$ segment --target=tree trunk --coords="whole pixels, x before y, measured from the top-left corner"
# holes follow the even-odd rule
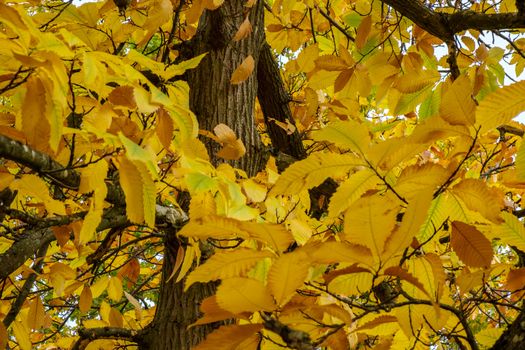
[[[187,78],[190,88],[190,107],[197,117],[200,129],[212,131],[219,122],[228,125],[243,142],[247,150],[246,156],[230,164],[244,170],[250,175],[254,175],[264,167],[267,157],[255,124],[254,115],[254,108],[257,91],[257,75],[255,70],[247,80],[238,85],[231,85],[230,79],[233,72],[249,54],[257,62],[264,37],[263,12],[263,1],[257,1],[253,8],[249,9],[244,6],[245,0],[231,0],[224,2],[216,11],[206,11],[201,17],[197,33],[190,46],[192,57],[207,52],[207,54],[198,67],[187,74]],[[172,271],[180,243],[173,232],[166,232],[165,247],[161,288],[154,320],[142,337],[141,349],[166,350],[186,350],[197,344],[217,326],[213,324],[187,328],[199,318],[199,306],[202,300],[215,292],[216,283],[196,284],[184,292],[182,282],[175,283],[176,278],[168,279]],[[244,20],[247,14],[253,27],[253,32],[246,38],[237,42],[233,41],[233,37]],[[215,156],[220,147],[215,141],[204,139],[212,161],[216,165],[222,161]]]

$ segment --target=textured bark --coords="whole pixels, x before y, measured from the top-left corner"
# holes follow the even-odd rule
[[[510,326],[509,326],[492,347],[491,350],[498,350],[502,349],[509,350],[521,350],[525,348],[525,309],[520,312],[519,315]]]
[[[296,131],[290,135],[283,129],[270,119],[271,118],[284,123],[290,122],[293,126],[295,124],[289,105],[290,97],[286,91],[281,77],[279,68],[269,45],[265,43],[261,50],[257,74],[258,86],[257,95],[263,114],[268,133],[272,142],[272,145],[275,150],[286,154],[298,159],[306,158],[306,154],[299,133]]]
[[[172,273],[180,243],[176,237],[174,231],[166,231],[163,271],[163,275],[156,312],[154,320],[140,337],[140,350],[158,350],[162,349],[183,350],[189,350],[193,346],[197,344],[209,333],[215,328],[213,324],[192,327],[188,327],[199,318],[199,307],[202,300],[215,292],[216,283],[203,284],[199,283],[192,285],[188,290],[184,291],[182,282],[176,283],[176,275],[168,281]]]
[[[230,84],[231,75],[244,59],[251,55],[257,63],[261,46],[264,41],[263,10],[263,2],[258,0],[252,9],[247,9],[241,0],[225,1],[216,11],[206,11],[201,17],[197,34],[191,44],[192,56],[208,53],[197,68],[188,72],[188,82],[190,86],[190,107],[197,117],[201,129],[212,131],[215,126],[220,123],[228,125],[244,143],[247,152],[245,156],[231,164],[244,170],[253,175],[263,167],[267,156],[255,124],[254,115],[255,100],[257,89],[257,76],[255,70],[247,80],[237,85]],[[246,38],[237,42],[233,41],[233,37],[244,20],[246,11],[249,11],[249,19],[253,27],[253,32]],[[220,147],[215,141],[204,139],[205,143],[209,151],[214,165],[222,161],[215,156]]]
[[[219,122],[228,125],[244,143],[247,151],[245,156],[231,164],[246,171],[249,175],[253,175],[263,168],[268,155],[261,142],[254,118],[254,109],[257,90],[257,76],[255,70],[247,80],[238,85],[232,85],[230,81],[231,75],[247,56],[251,55],[257,63],[261,46],[264,41],[263,12],[263,1],[258,1],[252,9],[247,9],[243,0],[230,0],[214,11],[206,11],[201,17],[197,33],[190,45],[190,55],[194,56],[207,52],[206,56],[197,68],[188,72],[187,78],[190,89],[190,107],[197,117],[201,129],[212,131]],[[196,284],[184,291],[182,282],[176,283],[176,278],[168,279],[171,274],[180,244],[177,239],[174,231],[166,234],[161,288],[154,320],[141,337],[141,349],[168,350],[187,350],[199,342],[217,326],[213,324],[187,328],[199,318],[199,306],[202,300],[215,292],[216,283]],[[234,42],[232,38],[245,18],[247,10],[253,29],[252,35],[238,42]],[[203,139],[209,151],[212,163],[216,165],[222,161],[215,156],[220,147],[215,141]]]

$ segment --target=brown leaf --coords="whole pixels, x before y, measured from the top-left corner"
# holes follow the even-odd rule
[[[216,153],[218,157],[229,160],[235,160],[241,158],[246,153],[246,149],[242,141],[237,138],[235,134],[231,128],[224,124],[219,124],[213,129],[217,137],[217,141],[224,147]]]
[[[254,58],[250,55],[248,55],[232,74],[230,82],[235,85],[239,84],[243,82],[250,76],[254,69],[255,63]]]
[[[467,265],[471,267],[476,267],[485,268],[491,265],[493,254],[491,243],[482,233],[473,226],[457,221],[452,222],[451,244],[453,249],[461,260]]]
[[[136,101],[134,95],[134,88],[131,86],[119,86],[112,91],[108,96],[108,100],[114,105],[118,106],[122,106],[131,109],[135,109],[137,106]]]
[[[247,37],[252,31],[252,26],[250,22],[248,17],[246,17],[246,18],[240,26],[238,30],[233,39],[235,41],[239,41]]]
[[[357,33],[355,41],[356,46],[358,49],[362,49],[366,43],[371,31],[372,25],[372,16],[366,16],[361,22],[357,30]]]

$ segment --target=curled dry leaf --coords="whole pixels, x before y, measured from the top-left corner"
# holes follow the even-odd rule
[[[239,84],[245,81],[250,75],[253,71],[255,63],[253,58],[250,54],[244,60],[237,68],[232,74],[230,82],[235,85]]]
[[[247,37],[251,34],[252,30],[252,26],[250,22],[248,17],[246,17],[246,18],[240,26],[238,30],[233,39],[235,41],[239,41]]]
[[[246,153],[246,149],[242,141],[237,138],[235,134],[231,128],[224,124],[219,124],[213,129],[217,137],[217,141],[220,143],[223,148],[216,155],[224,159],[231,160],[236,160],[242,157]]]

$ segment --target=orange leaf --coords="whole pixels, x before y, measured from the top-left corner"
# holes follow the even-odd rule
[[[493,252],[491,242],[478,230],[473,226],[457,221],[452,222],[451,244],[453,249],[461,260],[467,265],[473,267],[489,267],[492,260]]]
[[[247,37],[252,31],[252,26],[250,22],[248,17],[246,17],[246,18],[240,26],[238,30],[233,39],[235,41],[239,41]]]
[[[229,160],[235,160],[240,158],[246,153],[246,149],[244,145],[241,140],[237,138],[235,134],[231,128],[224,124],[218,124],[214,129],[214,131],[217,136],[217,140],[223,147],[216,155],[222,158]]]
[[[235,85],[239,84],[243,82],[250,76],[254,69],[255,63],[254,58],[250,55],[243,60],[243,61],[232,74],[230,82]]]
[[[82,312],[86,312],[91,308],[92,302],[92,298],[93,300],[91,289],[89,285],[84,285],[83,289],[80,295],[79,302],[79,310]]]
[[[362,20],[357,29],[357,33],[355,41],[356,46],[358,49],[362,49],[366,43],[371,31],[372,25],[372,16],[367,16]]]

